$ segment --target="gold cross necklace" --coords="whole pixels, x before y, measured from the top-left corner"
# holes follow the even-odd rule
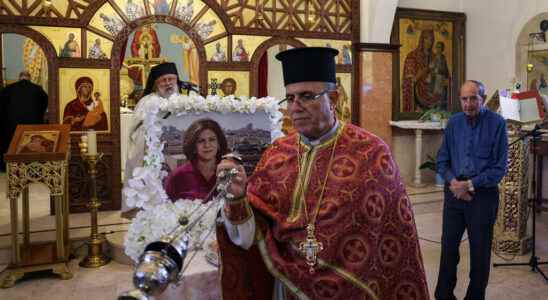
[[[324,248],[322,243],[318,241],[315,235],[315,225],[323,197],[327,181],[332,164],[338,139],[338,135],[333,146],[325,177],[322,186],[320,196],[317,203],[310,221],[309,220],[306,201],[304,197],[304,191],[301,195],[302,202],[304,207],[305,218],[308,223],[306,227],[307,235],[305,239],[298,244],[298,248],[301,254],[305,257],[307,265],[309,266],[309,273],[311,274],[315,273],[315,268],[318,259],[318,255]],[[297,154],[299,174],[301,174],[300,142],[300,136],[297,146]],[[304,179],[302,183],[304,185]]]

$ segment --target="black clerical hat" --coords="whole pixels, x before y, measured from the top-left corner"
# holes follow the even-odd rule
[[[336,79],[335,56],[339,53],[338,50],[332,48],[318,47],[307,47],[303,48],[296,48],[284,51],[276,55],[276,58],[282,62],[284,81],[284,85],[300,82],[312,81],[329,82],[336,83]]]
[[[179,83],[179,78],[177,68],[175,64],[170,62],[167,63],[163,63],[155,66],[151,68],[150,74],[149,74],[143,96],[145,96],[151,93],[153,89],[155,81],[162,75],[171,74],[177,75],[177,79]]]

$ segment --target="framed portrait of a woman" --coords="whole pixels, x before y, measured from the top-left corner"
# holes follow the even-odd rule
[[[465,68],[465,14],[461,13],[398,8],[396,15],[391,37],[391,44],[400,45],[399,58],[396,63],[398,82],[394,88],[394,93],[399,96],[399,101],[394,101],[393,108],[393,115],[395,120],[412,119],[418,119],[421,114],[429,109],[436,108],[452,112],[461,109],[457,100],[460,86],[464,80]]]

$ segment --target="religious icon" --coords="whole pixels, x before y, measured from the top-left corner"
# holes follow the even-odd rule
[[[335,109],[337,116],[338,119],[344,121],[350,121],[351,119],[351,113],[350,108],[351,104],[350,104],[348,95],[344,87],[341,82],[341,77],[336,77],[336,88],[338,92],[339,96]]]
[[[59,131],[25,131],[21,137],[19,143],[17,147],[16,154],[23,153],[44,153],[55,152],[59,137]]]
[[[128,73],[129,77],[133,79],[135,85],[143,86],[146,81],[146,77],[151,66],[150,64],[156,63],[157,64],[162,61],[158,61],[161,51],[161,47],[156,29],[153,23],[139,27],[135,32],[131,44],[131,50],[130,52],[131,58],[125,62],[129,67]]]
[[[97,131],[108,130],[108,121],[101,98],[100,92],[93,93],[93,89],[94,85],[92,79],[85,76],[83,76],[77,79],[75,84],[76,98],[66,104],[63,115],[63,124],[71,124],[71,131],[83,131],[93,129]]]
[[[183,70],[188,70],[188,81],[198,84],[199,82],[199,58],[197,49],[192,40],[184,33],[180,35],[176,34],[172,34],[170,37],[170,42],[173,44],[182,46],[182,56]]]
[[[112,36],[116,36],[124,27],[124,23],[118,19],[110,16],[105,15],[104,13],[100,13],[100,15],[99,15],[103,22],[103,26]]]
[[[89,50],[88,54],[88,58],[97,59],[106,59],[108,58],[105,52],[102,50],[101,45],[101,39],[97,38],[94,43],[92,47]]]
[[[462,68],[464,56],[462,44],[464,40],[464,30],[465,16],[461,13],[450,13],[426,12],[410,9],[398,8],[391,38],[391,43],[401,45],[399,57],[397,63],[399,71],[399,92],[400,100],[394,104],[394,119],[418,119],[423,112],[434,108],[453,112],[461,109],[457,99],[460,86],[464,79],[464,73]]]
[[[47,91],[48,83],[48,67],[46,58],[44,53],[40,46],[31,39],[20,35],[15,34],[13,38],[23,38],[24,40],[22,48],[22,52],[13,53],[9,49],[4,49],[4,53],[5,57],[15,58],[22,54],[23,56],[24,69],[30,73],[31,77],[31,81],[43,87],[45,91]],[[5,75],[9,75],[11,73],[16,73],[20,70],[10,70],[10,68],[5,65],[3,66],[6,67]],[[3,43],[10,44],[5,35],[4,38]]]
[[[145,15],[144,9],[132,0],[128,0],[126,8],[126,14],[129,20],[134,20],[141,17]]]
[[[420,32],[418,44],[416,48],[407,54],[404,62],[404,66],[402,82],[402,98],[404,106],[404,110],[416,110],[414,111],[426,110],[438,106],[443,109],[447,109],[447,99],[450,77],[446,58],[443,52],[445,47],[444,43],[440,41],[435,42],[435,37],[434,30],[430,28],[423,28]]]
[[[167,0],[154,0],[153,3],[154,13],[158,15],[168,15],[169,13],[169,5],[167,2]]]
[[[342,49],[342,53],[338,55],[342,61],[339,63],[346,64],[352,64],[351,54],[350,47],[347,45],[343,45]]]
[[[68,36],[68,39],[64,44],[60,51],[60,57],[81,57],[81,52],[80,47],[77,41],[76,42],[76,37],[74,33],[70,32]]]
[[[204,23],[198,23],[196,26],[196,31],[202,40],[206,40],[213,31],[216,23],[216,20],[211,20],[211,21]]]
[[[177,17],[189,25],[191,21],[194,13],[193,0],[188,0],[187,4],[184,5],[180,4],[177,9],[175,15]]]
[[[218,62],[222,62],[226,61],[226,56],[225,52],[222,48],[220,43],[218,41],[215,46],[216,48],[214,53],[211,58],[211,61]]]
[[[242,39],[238,39],[236,47],[234,48],[233,55],[233,61],[241,62],[245,62],[249,61],[249,57],[247,52],[243,44],[243,40]]]
[[[236,81],[232,78],[225,78],[222,82],[220,87],[223,92],[224,95],[226,96],[230,95],[234,95],[237,89],[237,85]]]

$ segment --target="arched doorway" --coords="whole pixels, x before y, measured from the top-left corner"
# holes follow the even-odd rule
[[[548,12],[537,15],[528,21],[522,28],[516,42],[516,79],[523,84],[526,90],[533,89],[544,90],[546,94],[548,91],[548,64],[545,62],[548,61],[548,42],[546,42],[546,36],[541,34],[535,34],[541,32],[540,23],[544,20],[548,20]]]
[[[291,38],[272,38],[262,43],[255,51],[251,59],[252,68],[251,66],[250,85],[251,89],[250,94],[261,97],[268,96],[273,96],[281,100],[285,94],[281,69],[281,63],[274,58],[276,54],[286,49],[293,48],[307,47],[304,43],[298,40]]]
[[[17,78],[19,72],[25,69],[31,73],[31,81],[42,86],[44,90],[48,93],[49,98],[47,119],[49,123],[58,123],[58,104],[57,72],[56,53],[54,47],[42,34],[25,26],[0,24],[0,30],[2,49],[2,71],[0,77],[2,85],[8,84]]]

